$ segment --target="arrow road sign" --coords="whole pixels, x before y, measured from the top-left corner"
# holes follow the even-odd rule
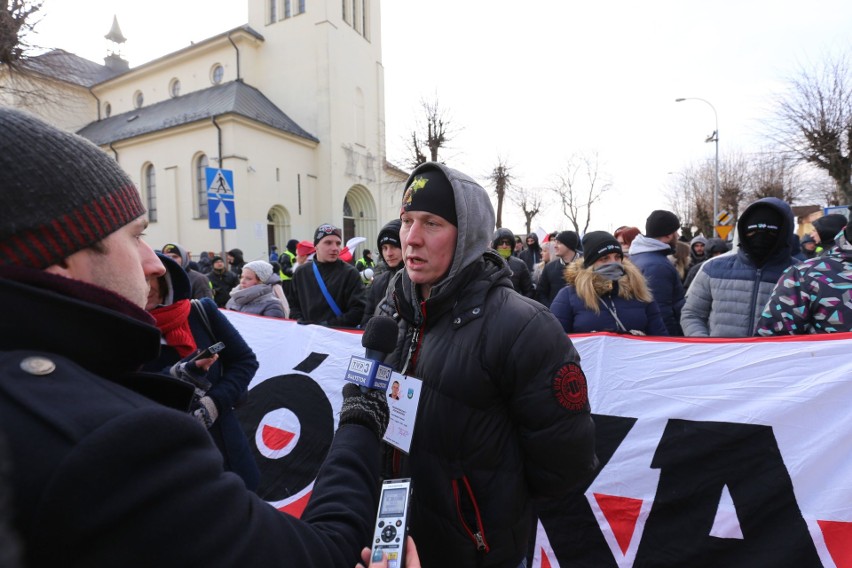
[[[207,193],[208,197],[209,229],[236,229],[235,200],[233,177],[233,171],[215,168],[206,168]]]

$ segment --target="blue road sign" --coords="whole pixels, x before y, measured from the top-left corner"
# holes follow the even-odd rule
[[[205,171],[206,175],[208,202],[209,229],[236,229],[235,199],[234,194],[233,171],[209,167]]]

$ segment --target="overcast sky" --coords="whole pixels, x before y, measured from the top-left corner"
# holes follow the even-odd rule
[[[720,0],[716,2],[669,0],[595,2],[571,0],[528,2],[496,0],[390,0],[382,3],[382,39],[385,86],[388,158],[401,166],[408,157],[403,142],[424,99],[438,98],[457,132],[443,160],[482,182],[501,156],[512,166],[516,184],[531,188],[548,188],[574,152],[597,152],[613,186],[603,206],[595,210],[590,228],[612,230],[623,223],[641,227],[653,208],[669,208],[664,190],[681,168],[714,156],[714,144],[703,141],[715,128],[713,109],[699,101],[674,102],[677,97],[699,97],[711,102],[718,114],[721,153],[758,151],[766,147],[766,121],[772,116],[773,100],[796,70],[852,48],[852,3],[848,0]],[[106,51],[105,35],[115,13],[127,39],[123,53],[134,66],[247,22],[247,10],[242,0],[78,0],[45,0],[36,44],[64,49],[100,62]],[[570,228],[554,204],[536,221],[549,231]],[[523,230],[522,217],[509,204],[504,223],[517,232]]]

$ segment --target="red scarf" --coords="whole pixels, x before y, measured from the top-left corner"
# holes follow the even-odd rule
[[[197,350],[196,342],[191,331],[188,318],[191,307],[190,300],[184,299],[167,306],[160,306],[150,311],[151,315],[155,318],[157,326],[163,335],[167,344],[175,349],[182,359]]]

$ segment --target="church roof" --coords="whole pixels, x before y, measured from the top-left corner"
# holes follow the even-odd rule
[[[87,88],[123,73],[123,70],[111,69],[106,66],[91,61],[61,49],[55,49],[40,55],[29,58],[20,65],[24,70],[65,82],[85,87]]]
[[[208,120],[215,116],[234,114],[250,119],[287,133],[316,142],[320,141],[298,125],[257,89],[240,81],[232,81],[150,105],[91,123],[77,132],[99,146],[204,120]]]

